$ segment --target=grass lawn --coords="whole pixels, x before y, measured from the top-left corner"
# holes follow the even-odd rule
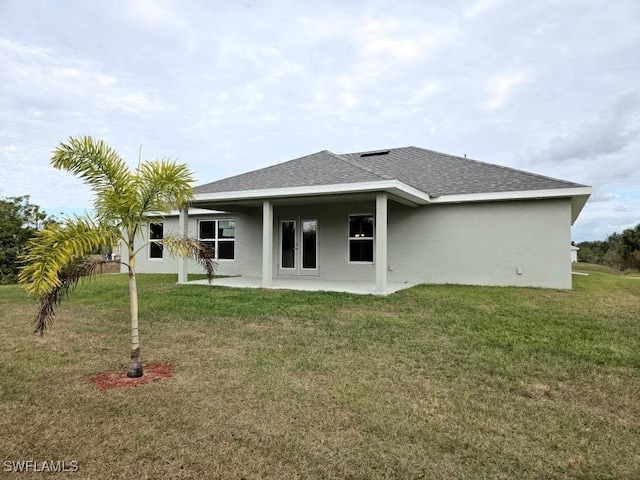
[[[0,286],[0,462],[25,460],[78,462],[78,473],[50,476],[95,479],[126,478],[259,478],[610,479],[640,479],[640,280],[591,271],[590,276],[574,276],[574,291],[456,286],[420,286],[383,298],[334,293],[245,290],[203,286],[177,286],[175,275],[140,275],[142,355],[145,362],[172,362],[174,377],[141,386],[99,392],[89,380],[98,373],[126,367],[129,344],[127,283],[124,275],[103,275],[91,284],[82,285],[60,309],[51,331],[42,338],[31,335],[35,306],[17,286]],[[14,478],[49,478],[44,473],[21,473]]]

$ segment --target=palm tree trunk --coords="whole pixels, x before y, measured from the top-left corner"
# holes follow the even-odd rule
[[[135,253],[132,241],[128,246],[129,256],[129,284],[130,302],[131,324],[131,349],[130,362],[127,371],[127,376],[133,378],[141,377],[143,374],[143,368],[140,350],[138,323],[138,301],[137,286],[135,270]]]

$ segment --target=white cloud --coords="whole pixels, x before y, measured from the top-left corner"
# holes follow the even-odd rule
[[[388,68],[402,62],[408,62],[427,58],[436,48],[442,48],[454,38],[457,30],[453,25],[439,25],[428,22],[395,18],[391,17],[383,20],[374,20],[353,31],[353,36],[362,62],[370,61],[380,66],[386,64]]]
[[[488,12],[494,9],[501,3],[500,0],[477,0],[475,3],[463,11],[463,15],[465,18],[472,19]]]
[[[421,103],[434,95],[439,91],[441,87],[439,83],[431,81],[433,82],[427,82],[423,84],[416,89],[412,92],[411,101],[413,103]]]
[[[15,145],[9,145],[5,147],[0,147],[0,152],[3,153],[11,154],[16,152],[18,151],[18,147]]]
[[[553,161],[563,161],[590,158],[620,152],[633,143],[638,143],[638,135],[640,131],[640,119],[637,114],[640,106],[640,97],[636,94],[623,94],[604,110],[593,114],[588,118],[565,126],[562,132],[550,138],[547,145],[536,156]]]
[[[503,74],[495,76],[489,80],[488,89],[490,93],[490,98],[486,101],[485,105],[488,109],[493,110],[503,107],[510,96],[514,94],[514,90],[521,84],[529,79],[529,75],[524,71]]]
[[[383,38],[379,39],[374,39],[363,48],[368,55],[377,55],[387,53],[396,58],[411,59],[417,57],[421,52],[421,42],[417,42],[412,40],[398,40],[387,38]]]
[[[638,213],[640,210],[640,197],[636,194],[621,201],[593,202],[589,201],[586,205],[581,215],[572,229],[572,239],[579,241],[604,239],[607,235],[624,230],[640,223],[640,217]]]
[[[608,194],[597,191],[594,191],[594,192],[589,199],[590,204],[591,203],[606,202],[613,201],[619,198],[619,196],[614,194]]]
[[[341,99],[343,103],[346,107],[351,108],[355,107],[358,103],[358,101],[355,95],[349,92],[346,92],[341,95]]]
[[[0,77],[6,90],[13,95],[29,99],[32,105],[55,102],[61,105],[70,105],[80,100],[89,102],[93,109],[122,111],[144,115],[162,108],[162,104],[137,87],[127,87],[113,75],[100,71],[98,66],[87,60],[73,57],[64,57],[53,50],[31,45],[26,45],[0,38],[0,57],[4,66]],[[33,117],[42,116],[43,112],[39,107],[32,106],[29,110]]]
[[[180,12],[174,8],[171,2],[164,0],[129,0],[127,3],[127,12],[133,19],[151,28],[181,27],[186,24]]]

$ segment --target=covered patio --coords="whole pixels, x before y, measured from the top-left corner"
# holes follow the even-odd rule
[[[319,291],[340,292],[364,295],[388,295],[404,289],[410,288],[414,286],[413,284],[403,283],[387,283],[387,287],[384,292],[380,292],[374,282],[332,281],[323,281],[316,278],[288,278],[274,277],[270,285],[263,285],[262,277],[240,276],[235,277],[229,277],[215,278],[210,285],[215,286],[220,286],[236,288],[261,288],[306,291]],[[186,284],[193,285],[209,285],[206,279],[200,280],[187,281]]]
[[[386,181],[367,184],[329,186],[232,192],[197,194],[190,206],[235,215],[247,215],[256,221],[255,225],[261,229],[261,235],[254,235],[252,240],[258,243],[261,255],[259,267],[248,274],[241,272],[239,277],[216,280],[214,284],[242,288],[264,288],[318,291],[339,291],[360,294],[386,295],[411,286],[407,284],[395,284],[388,281],[388,212],[391,201],[412,208],[418,207],[419,192],[409,187],[399,186],[399,182]],[[365,212],[375,219],[373,230],[369,235],[373,257],[365,261],[347,261],[347,234],[345,230],[349,213]],[[300,232],[304,229],[305,219],[312,219],[316,241],[312,268],[304,270],[301,254],[302,237],[293,237],[289,254],[299,256],[291,263],[292,269],[285,268],[283,222],[294,225],[293,230]],[[187,237],[189,228],[189,208],[185,207],[179,213],[178,232]],[[186,259],[178,259],[178,283],[187,283],[188,263]]]

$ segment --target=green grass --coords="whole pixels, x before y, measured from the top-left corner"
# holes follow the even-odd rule
[[[51,331],[42,339],[31,335],[35,305],[15,286],[0,287],[0,460],[77,460],[80,469],[75,478],[269,478],[634,479],[640,475],[640,280],[590,271],[590,276],[574,276],[574,291],[456,286],[420,286],[384,298],[334,293],[246,290],[201,286],[177,286],[172,275],[140,275],[142,352],[145,362],[168,361],[174,365],[174,377],[148,385],[98,392],[89,380],[102,371],[125,368],[128,349],[128,302],[126,277],[108,274],[80,287],[60,309]],[[16,478],[42,478],[42,473],[22,474]]]
[[[625,275],[629,276],[640,277],[640,271],[632,269],[623,270],[623,271],[603,265],[579,262],[572,264],[572,268],[574,272],[595,273],[605,273],[615,275]]]

